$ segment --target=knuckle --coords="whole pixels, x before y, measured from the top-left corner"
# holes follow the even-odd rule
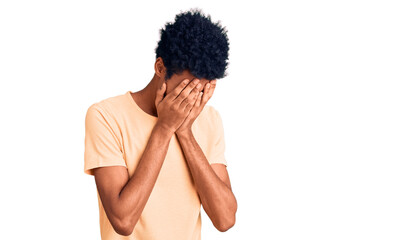
[[[193,93],[189,95],[189,101],[191,101],[195,99],[197,94],[195,93]]]
[[[166,96],[172,96],[170,97],[175,98],[177,96],[177,92],[176,91],[172,91],[171,93]]]
[[[182,89],[179,89],[175,88],[172,93],[173,93],[173,96],[176,97],[181,93]]]
[[[198,84],[194,83],[194,81],[191,81],[187,87],[192,88],[193,88]]]
[[[183,92],[179,95],[183,98],[184,98],[188,97],[188,93],[185,91]]]
[[[199,89],[195,88],[196,89],[192,90],[191,94],[194,99],[198,93],[199,95],[200,90],[199,92]]]

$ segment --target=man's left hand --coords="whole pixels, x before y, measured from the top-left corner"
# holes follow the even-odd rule
[[[185,119],[181,126],[177,129],[175,133],[178,135],[187,132],[191,131],[192,124],[203,109],[206,104],[212,96],[214,92],[216,85],[216,81],[218,80],[212,80],[204,86],[204,93],[199,95],[196,100],[195,103],[187,117]]]

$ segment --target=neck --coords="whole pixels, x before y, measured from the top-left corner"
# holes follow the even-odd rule
[[[141,109],[145,111],[147,113],[156,117],[158,116],[157,113],[155,102],[156,94],[157,88],[158,90],[158,85],[160,81],[159,77],[155,74],[151,81],[146,86],[146,87],[139,91],[135,93],[136,95],[137,103]]]

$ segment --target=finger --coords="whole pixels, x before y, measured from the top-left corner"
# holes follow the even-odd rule
[[[203,92],[200,92],[197,97],[195,102],[195,106],[193,107],[198,108],[199,108],[201,103],[202,95],[203,97]]]
[[[210,84],[214,85],[215,88],[216,86],[217,80],[215,79],[213,80],[212,81],[211,79]]]
[[[199,79],[194,79],[196,80],[191,81],[180,93],[176,98],[174,101],[174,104],[178,104],[180,105],[191,93],[195,88],[196,86],[196,89],[199,89],[201,86]],[[193,98],[195,96],[194,94]]]
[[[194,111],[195,106],[197,101],[201,102],[200,101],[200,92],[198,92],[195,96],[195,97],[192,102],[191,102],[186,106],[185,111],[185,112],[187,111],[189,112]]]
[[[171,98],[172,102],[179,94],[189,83],[189,79],[185,79],[179,83],[168,95],[170,100]]]
[[[197,97],[199,93],[199,89],[198,88],[194,88],[188,97],[180,104],[180,108],[185,110],[186,112],[186,109],[189,109],[193,107],[195,103]]]
[[[202,92],[198,92],[198,93],[195,98],[194,101],[192,108],[192,109],[195,108],[199,107],[200,106],[201,98],[202,94],[203,94]]]
[[[212,84],[208,83],[205,85],[204,92],[202,99],[201,104],[203,107],[209,100],[213,94],[216,84]]]
[[[155,104],[156,106],[161,102],[164,97],[164,93],[166,92],[166,84],[165,82],[159,87],[161,88],[158,88],[156,93]]]

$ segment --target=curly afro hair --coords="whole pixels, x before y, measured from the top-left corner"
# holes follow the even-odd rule
[[[178,74],[185,70],[189,70],[194,76],[200,79],[203,78],[211,80],[225,77],[227,74],[225,73],[228,63],[229,42],[226,29],[219,24],[221,22],[213,23],[210,16],[205,16],[199,9],[195,9],[176,15],[174,23],[166,23],[165,27],[160,30],[160,40],[156,49],[156,58],[161,57],[167,70],[165,80],[169,79],[174,73]]]

